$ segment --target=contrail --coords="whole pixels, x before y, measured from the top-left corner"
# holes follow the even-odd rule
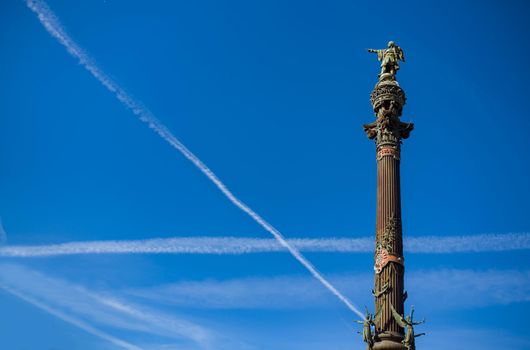
[[[176,237],[174,238],[161,238],[138,240],[124,240],[84,241],[45,245],[14,245],[0,247],[0,257],[44,257],[68,255],[99,254],[196,254],[237,255],[257,253],[287,252],[286,248],[273,239],[229,237]],[[530,249],[530,233],[510,233],[506,234],[486,234],[462,236],[428,236],[409,238],[404,239],[404,248],[407,253],[445,254],[450,253],[469,253],[526,250]],[[290,239],[286,241],[297,250],[305,252],[341,253],[372,253],[374,249],[374,241],[372,237],[360,238],[306,238]]]
[[[525,250],[530,249],[530,233],[506,233],[504,234],[488,234],[453,236],[429,236],[410,238],[404,238],[404,250],[412,253],[444,253],[491,252],[521,250]]]
[[[41,257],[67,255],[94,254],[202,254],[235,255],[254,253],[287,252],[288,250],[274,239],[225,237],[181,237],[177,238],[165,238],[138,240],[81,241],[47,245],[18,245],[0,247],[0,257]],[[290,239],[286,242],[296,249],[311,252],[365,252],[372,251],[373,241],[366,238],[361,239]]]
[[[254,211],[235,196],[217,176],[196,156],[186,147],[142,104],[137,101],[115,82],[103,72],[66,32],[55,15],[43,0],[27,0],[27,6],[38,16],[39,20],[51,36],[64,46],[70,55],[77,59],[98,81],[117,97],[117,99],[143,122],[176,149],[199,169],[234,205],[246,213],[273,236],[283,246],[317,279],[352,311],[362,318],[364,317],[363,313],[346,297],[325,279],[312,263],[307,260],[299,251],[288,243],[280,232]]]
[[[0,288],[26,302],[33,305],[42,310],[56,317],[81,329],[93,335],[110,342],[115,345],[128,350],[142,350],[142,348],[101,331],[82,321],[70,316],[43,303],[16,290],[6,286],[0,286]]]

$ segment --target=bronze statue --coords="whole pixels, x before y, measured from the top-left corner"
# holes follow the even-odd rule
[[[384,73],[388,73],[394,78],[396,73],[399,69],[399,61],[405,61],[403,50],[392,41],[389,41],[387,49],[381,49],[377,50],[373,49],[368,49],[368,52],[377,53],[378,59],[381,63],[381,72],[379,76],[382,77]]]
[[[415,338],[424,335],[426,333],[414,334],[414,326],[424,323],[425,319],[419,322],[414,322],[413,319],[414,308],[412,305],[410,315],[405,318],[398,313],[394,308],[392,304],[390,304],[391,309],[393,317],[396,321],[401,327],[406,328],[406,332],[405,337],[402,343],[406,348],[408,350],[415,350]]]
[[[376,312],[375,316],[368,312],[368,310],[366,307],[366,312],[364,320],[360,321],[356,320],[355,322],[363,325],[363,333],[362,331],[363,341],[368,344],[368,350],[372,350],[376,334],[372,334],[372,327],[378,322],[381,315],[382,308]]]

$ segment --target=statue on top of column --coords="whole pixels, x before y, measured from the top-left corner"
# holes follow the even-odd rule
[[[368,49],[368,52],[377,53],[378,59],[381,63],[381,71],[378,77],[382,77],[386,73],[390,74],[393,79],[395,79],[395,75],[399,68],[399,61],[405,61],[403,50],[392,41],[389,41],[387,49]]]

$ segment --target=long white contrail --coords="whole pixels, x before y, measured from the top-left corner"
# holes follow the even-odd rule
[[[409,238],[404,238],[404,250],[412,253],[461,253],[496,252],[501,251],[524,250],[530,249],[530,233],[524,233],[485,234],[473,235],[449,236],[428,236]]]
[[[52,37],[59,41],[73,57],[77,58],[82,65],[104,86],[115,95],[120,102],[134,113],[139,119],[145,123],[160,136],[181,153],[190,161],[236,206],[247,214],[266,230],[300,262],[306,269],[351,310],[361,317],[365,317],[352,302],[325,279],[312,263],[307,260],[299,251],[288,243],[280,232],[254,211],[235,196],[215,174],[197,157],[186,147],[142,104],[137,101],[115,82],[105,74],[66,32],[55,15],[43,0],[26,0],[27,5],[38,17],[41,23]]]
[[[287,250],[274,239],[230,237],[177,237],[137,240],[80,241],[46,245],[13,245],[0,247],[0,257],[44,257],[68,255],[99,254],[200,254],[233,255],[260,253],[287,252]],[[423,253],[434,254],[490,252],[521,250],[530,250],[530,233],[509,233],[507,234],[486,234],[463,236],[428,236],[409,238],[404,239],[404,250],[409,253]],[[287,240],[290,245],[303,252],[345,253],[372,253],[374,248],[374,242],[371,236],[361,238],[300,238]]]
[[[47,245],[12,245],[0,247],[0,257],[42,257],[66,255],[95,254],[200,254],[237,255],[255,253],[288,252],[286,248],[278,243],[275,239],[224,237],[179,237],[177,238],[165,238],[137,240],[81,241]],[[373,241],[367,238],[360,239],[289,239],[288,243],[296,249],[308,252],[365,252],[372,251]]]
[[[45,304],[12,288],[5,286],[0,286],[0,288],[26,302],[58,318],[83,330],[93,335],[110,342],[115,345],[128,350],[142,350],[142,348],[106,333],[74,317],[68,315]]]

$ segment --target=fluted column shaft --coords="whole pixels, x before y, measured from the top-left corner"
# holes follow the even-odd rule
[[[374,291],[382,292],[386,287],[386,292],[375,298],[376,312],[382,308],[382,313],[376,328],[379,333],[383,331],[403,334],[403,330],[394,320],[390,306],[390,302],[398,312],[403,314],[403,301],[404,277],[402,236],[401,227],[400,171],[399,148],[394,149],[395,155],[390,154],[381,156],[388,146],[378,147],[377,158],[377,201],[376,224],[376,247],[382,247],[376,252],[375,260],[379,257],[376,255],[384,249],[390,258],[394,258],[398,261],[388,261],[378,273],[376,269]]]

